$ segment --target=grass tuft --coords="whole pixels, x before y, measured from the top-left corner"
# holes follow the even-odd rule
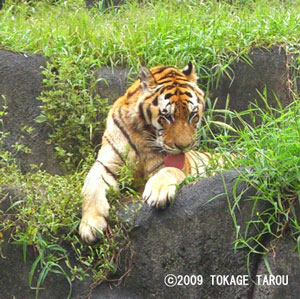
[[[253,122],[261,124],[254,127],[244,121],[240,114],[228,111],[224,113],[243,124],[238,126],[231,124],[235,129],[234,135],[226,126],[219,127],[219,132],[213,131],[214,120],[208,121],[209,132],[212,142],[207,141],[213,148],[208,151],[219,152],[227,159],[227,168],[235,167],[240,173],[239,182],[244,182],[256,190],[255,194],[248,199],[252,202],[252,219],[247,223],[244,231],[240,230],[241,224],[237,223],[236,216],[239,212],[239,202],[241,198],[240,194],[234,194],[234,202],[229,204],[230,211],[233,217],[233,221],[236,228],[236,234],[235,249],[249,248],[249,256],[253,253],[265,255],[269,252],[275,250],[277,242],[289,232],[295,242],[296,249],[299,253],[299,242],[300,228],[298,219],[300,199],[299,195],[300,185],[300,147],[299,143],[300,133],[300,106],[298,98],[286,108],[280,107],[276,108],[268,106],[267,95],[261,95],[265,103],[265,110],[254,104],[251,109],[242,113],[250,115]],[[265,208],[261,211],[257,212],[256,208],[260,203],[265,203]],[[271,239],[270,248],[264,245],[266,238]],[[228,152],[236,152],[236,157],[232,159]],[[208,111],[208,118],[212,117]]]
[[[230,67],[232,62],[240,56],[247,61],[247,54],[252,47],[268,47],[277,43],[283,44],[291,52],[297,52],[297,45],[300,38],[299,18],[300,1],[269,1],[265,0],[249,1],[202,1],[188,0],[148,1],[144,2],[130,1],[116,9],[104,10],[100,7],[87,10],[83,0],[56,1],[55,5],[50,1],[21,1],[7,0],[0,14],[0,44],[9,50],[27,52],[41,52],[49,58],[44,80],[45,88],[41,98],[43,102],[43,113],[37,120],[46,123],[52,129],[51,140],[57,152],[58,157],[66,169],[70,171],[79,166],[81,160],[94,150],[95,144],[100,142],[99,137],[104,126],[103,118],[108,108],[105,100],[93,96],[93,70],[103,65],[124,66],[137,70],[141,65],[153,66],[160,64],[184,67],[190,60],[196,64],[204,90],[217,83],[222,73],[226,73],[230,78],[234,75]]]

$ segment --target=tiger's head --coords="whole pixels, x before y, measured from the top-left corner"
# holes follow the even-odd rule
[[[140,117],[148,127],[151,127],[153,132],[149,138],[149,144],[153,149],[170,154],[180,154],[188,151],[195,145],[196,139],[196,132],[200,124],[205,104],[204,97],[204,93],[197,85],[197,76],[192,63],[190,63],[181,71],[173,67],[155,67],[150,69],[142,67],[139,72],[139,76],[142,95],[139,98],[137,105]]]

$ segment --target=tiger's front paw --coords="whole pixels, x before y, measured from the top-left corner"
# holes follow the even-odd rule
[[[172,167],[166,167],[161,170],[147,181],[143,195],[143,199],[149,206],[162,209],[166,207],[175,197],[177,184],[181,183],[184,180],[185,176],[182,171]]]
[[[107,227],[107,222],[104,216],[99,215],[91,214],[93,215],[86,214],[82,219],[82,220],[79,227],[79,233],[80,235],[82,240],[87,243],[90,244],[96,241],[99,237],[99,232],[101,231],[105,231]]]

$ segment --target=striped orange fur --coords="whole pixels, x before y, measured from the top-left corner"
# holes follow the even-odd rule
[[[199,153],[192,150],[196,140],[196,132],[200,124],[205,104],[204,93],[197,85],[197,76],[193,66],[190,62],[182,71],[170,66],[159,66],[149,69],[142,67],[139,73],[139,78],[113,105],[107,117],[106,127],[97,159],[86,178],[82,192],[83,196],[82,219],[79,230],[82,239],[89,243],[95,241],[99,230],[104,231],[107,225],[106,219],[109,213],[109,204],[106,197],[106,191],[111,186],[117,189],[118,170],[124,162],[123,154],[128,152],[127,157],[133,165],[137,165],[136,176],[147,179],[143,194],[143,200],[153,207],[165,208],[175,195],[176,185],[182,182],[187,174],[204,173],[204,168],[210,157],[208,153]]]

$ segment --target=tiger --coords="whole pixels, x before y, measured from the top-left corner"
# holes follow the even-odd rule
[[[150,207],[164,209],[171,203],[175,196],[177,186],[182,183],[186,176],[205,173],[205,166],[209,162],[210,154],[197,152],[193,149],[196,143],[196,133],[199,128],[205,107],[205,96],[203,90],[198,87],[197,82],[198,78],[193,63],[189,62],[182,71],[172,66],[157,66],[150,69],[146,67],[141,67],[138,73],[138,78],[126,92],[114,102],[108,114],[106,122],[106,128],[102,137],[102,143],[95,162],[91,168],[84,182],[82,190],[83,199],[82,206],[82,217],[79,229],[80,238],[87,243],[94,243],[99,236],[99,231],[107,230],[107,222],[110,206],[107,199],[107,191],[111,188],[118,191],[118,175],[120,167],[125,164],[123,152],[127,154],[127,159],[136,166],[135,177],[144,178],[146,182],[142,194],[142,198]]]

